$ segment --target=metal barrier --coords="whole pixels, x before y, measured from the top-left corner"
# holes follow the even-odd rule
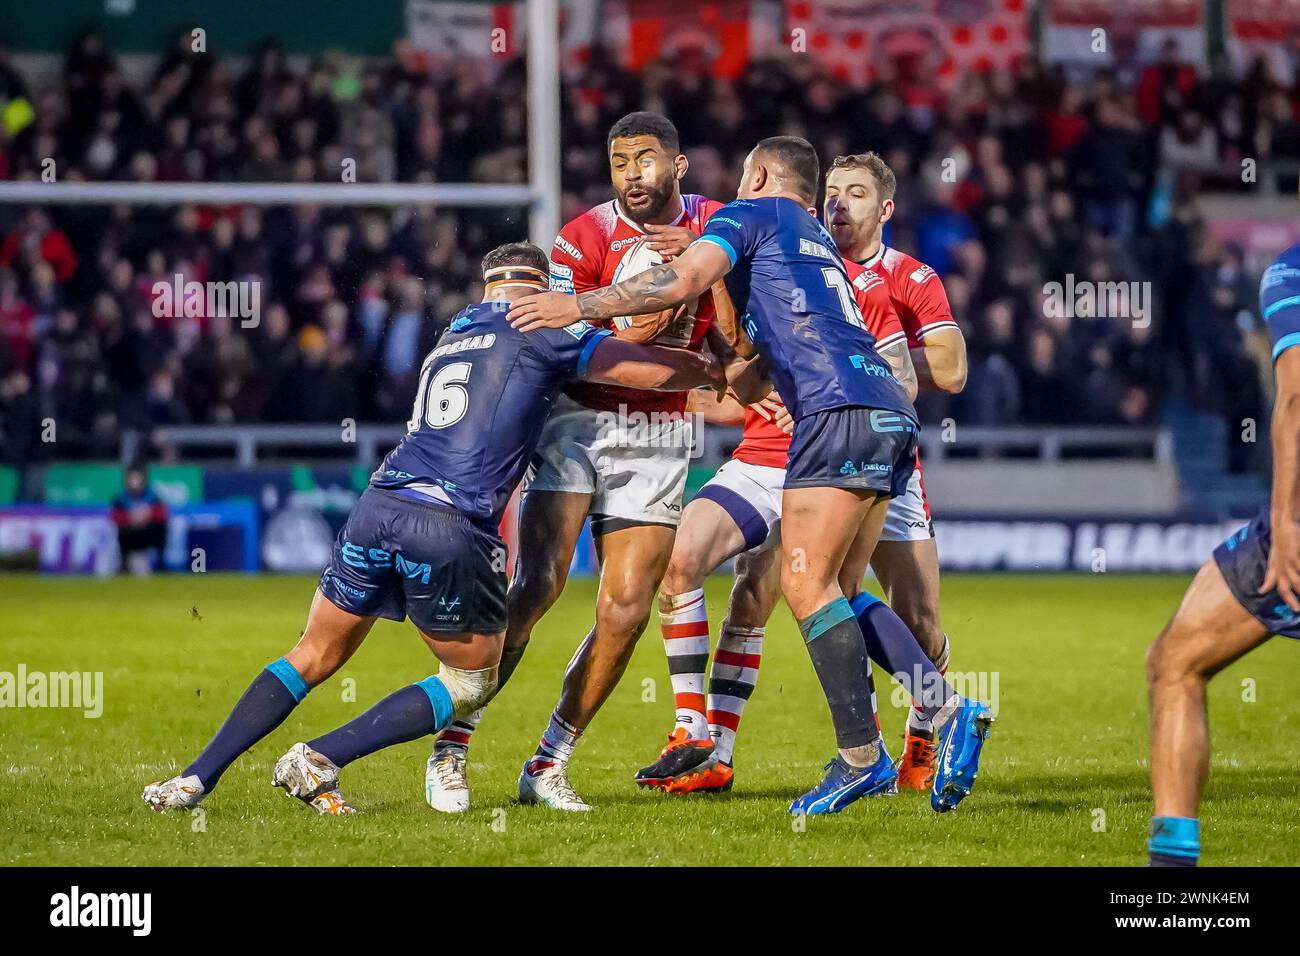
[[[973,427],[932,425],[923,428],[920,441],[923,460],[1012,458],[1033,461],[1058,461],[1070,458],[1147,460],[1161,465],[1173,465],[1173,437],[1167,429],[1107,427]],[[229,426],[205,425],[159,427],[148,434],[154,443],[171,446],[183,455],[188,450],[229,449],[238,466],[251,469],[276,449],[294,449],[293,459],[303,459],[302,449],[320,449],[326,458],[351,458],[359,465],[372,466],[405,434],[405,425],[356,425],[351,427],[305,424]],[[740,428],[709,426],[697,448],[699,459],[721,461],[740,440]],[[145,436],[132,431],[123,438],[122,461],[127,462],[136,459]]]

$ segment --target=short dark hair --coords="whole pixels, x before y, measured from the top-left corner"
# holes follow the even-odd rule
[[[610,128],[607,140],[607,153],[616,138],[625,138],[639,136],[654,136],[666,151],[675,155],[680,152],[680,138],[676,127],[668,118],[660,114],[648,111],[637,111],[628,114],[616,121]]]
[[[816,200],[820,176],[820,164],[817,152],[810,142],[801,137],[784,135],[771,137],[761,140],[755,148],[755,153],[768,157],[783,170],[789,185],[811,204]]]
[[[549,260],[546,253],[541,248],[529,242],[513,242],[498,246],[484,256],[481,263],[481,270],[485,275],[489,270],[505,266],[523,266],[539,270],[544,273],[549,273]]]

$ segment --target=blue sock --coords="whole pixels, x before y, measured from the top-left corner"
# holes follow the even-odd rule
[[[872,702],[872,691],[863,639],[847,600],[841,596],[798,623],[829,706],[839,748],[847,750],[867,745],[880,738]]]
[[[1176,866],[1191,867],[1197,864],[1200,852],[1199,833],[1199,821],[1194,818],[1158,816],[1151,819],[1148,847],[1150,855],[1149,864],[1153,866]]]
[[[347,724],[308,743],[310,747],[340,767],[383,748],[438,732],[449,724],[453,716],[453,704],[446,687],[438,677],[432,676],[396,691]]]
[[[184,770],[182,776],[198,775],[205,792],[210,793],[221,776],[237,757],[279,726],[308,693],[308,685],[288,661],[282,656],[267,666],[248,687],[212,740],[191,765]]]
[[[933,720],[956,693],[922,649],[914,636],[900,618],[883,602],[868,592],[860,592],[850,603],[864,638],[870,658],[895,676],[916,702],[917,708],[926,719]]]

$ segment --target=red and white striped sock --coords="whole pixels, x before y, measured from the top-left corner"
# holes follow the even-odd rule
[[[477,728],[484,714],[484,708],[480,708],[464,718],[455,720],[437,735],[434,742],[434,750],[435,754],[444,749],[451,747],[459,748],[467,751],[470,744],[471,736]]]
[[[558,712],[553,712],[548,725],[541,738],[538,747],[526,767],[526,772],[533,775],[555,764],[568,762],[583,732],[559,716]]]
[[[684,728],[691,739],[708,739],[709,725],[706,719],[705,677],[709,652],[709,627],[703,589],[696,589],[676,595],[665,595],[659,613],[662,633],[676,708],[676,728]]]
[[[934,740],[934,731],[933,722],[922,714],[914,701],[909,713],[907,724],[907,734],[929,740]],[[939,659],[935,661],[935,665],[941,675],[946,678],[948,670],[950,647],[948,638],[945,633],[943,646]]]
[[[733,758],[736,736],[744,707],[755,687],[760,665],[765,628],[732,626],[729,621],[724,621],[710,674],[708,704],[709,733],[714,738],[716,759],[730,765]]]

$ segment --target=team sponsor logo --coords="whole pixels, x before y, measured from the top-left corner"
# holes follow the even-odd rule
[[[564,252],[576,261],[583,261],[583,254],[571,243],[561,235],[556,237],[554,247]]]
[[[51,909],[49,920],[51,926],[59,928],[92,927],[117,927],[130,928],[135,937],[149,936],[151,929],[152,894],[147,892],[97,893],[84,893],[74,884],[67,893],[55,893],[50,899]]]
[[[909,274],[910,279],[917,284],[923,284],[937,275],[932,268],[923,264]]]
[[[873,431],[880,433],[892,433],[896,432],[911,433],[917,431],[917,424],[908,417],[881,410],[871,410],[869,419]]]
[[[894,377],[891,369],[881,361],[872,361],[862,354],[854,354],[849,357],[853,367],[868,375],[880,377]]]
[[[732,218],[715,215],[709,219],[708,224],[711,226],[718,223],[732,226],[737,230],[743,230],[743,226],[741,222]]]
[[[572,268],[561,263],[551,263],[550,270],[552,276],[572,278],[573,273]]]
[[[550,291],[571,295],[575,293],[575,288],[572,278],[557,277],[553,272],[549,279],[549,287]]]
[[[585,320],[579,320],[562,329],[576,339],[581,339],[589,333],[595,330],[593,326]]]
[[[406,558],[400,551],[392,552],[378,548],[366,548],[346,541],[341,551],[342,562],[352,567],[363,570],[394,570],[403,577],[428,584],[431,576],[431,565],[426,562],[414,562]]]
[[[1300,270],[1286,263],[1275,263],[1268,267],[1261,278],[1260,287],[1261,293],[1277,285],[1300,281]]]
[[[640,236],[637,236],[613,241],[610,245],[610,250],[614,252],[620,252],[624,249],[632,246],[642,241],[644,237]]]
[[[869,291],[878,285],[883,284],[884,280],[878,273],[870,270],[865,270],[852,280],[854,285],[861,291],[865,292]]]

